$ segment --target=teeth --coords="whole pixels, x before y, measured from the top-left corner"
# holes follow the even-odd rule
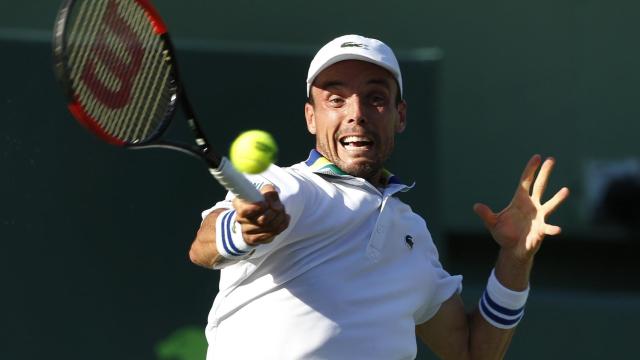
[[[361,150],[367,148],[373,143],[370,138],[363,136],[358,136],[352,135],[354,136],[347,136],[341,139],[340,142],[344,147],[345,149],[350,150]]]
[[[370,140],[368,138],[359,136],[348,136],[340,140],[344,143],[361,142],[370,142]]]

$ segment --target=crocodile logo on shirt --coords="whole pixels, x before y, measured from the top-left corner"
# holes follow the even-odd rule
[[[405,236],[405,242],[408,248],[411,249],[413,248],[414,244],[413,237],[409,234]]]

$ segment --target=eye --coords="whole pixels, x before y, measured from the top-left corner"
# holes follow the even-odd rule
[[[374,106],[383,106],[387,104],[387,96],[383,94],[375,93],[377,94],[373,94],[369,97],[370,103]]]
[[[333,107],[339,107],[343,105],[345,101],[344,98],[334,95],[330,97],[329,96],[328,103]]]

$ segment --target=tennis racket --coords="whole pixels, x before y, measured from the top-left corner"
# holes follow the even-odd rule
[[[200,158],[208,165],[210,173],[228,190],[245,200],[252,202],[262,201],[263,196],[244,175],[235,170],[228,159],[215,153],[206,138],[197,120],[179,76],[175,53],[166,26],[149,0],[65,0],[59,10],[54,29],[53,49],[56,74],[68,99],[68,109],[75,118],[101,139],[113,145],[135,149],[160,148],[175,150]],[[162,138],[176,111],[177,106],[181,108],[195,137],[195,145],[180,143]]]

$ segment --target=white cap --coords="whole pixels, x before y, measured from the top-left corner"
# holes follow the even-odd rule
[[[398,83],[400,93],[402,96],[402,78],[400,68],[397,60],[391,48],[384,43],[376,39],[368,38],[358,35],[345,35],[337,38],[324,45],[316,54],[310,65],[306,82],[307,84],[307,96],[309,96],[311,85],[319,73],[328,67],[338,62],[346,60],[359,60],[369,62],[382,67],[389,71],[394,76]]]

